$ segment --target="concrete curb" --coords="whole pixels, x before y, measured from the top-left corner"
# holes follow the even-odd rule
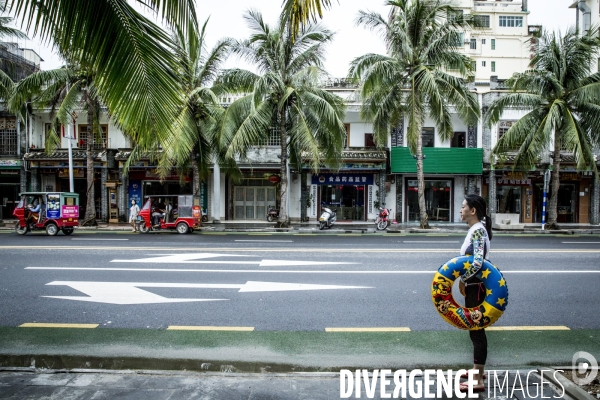
[[[547,368],[543,370],[539,369],[538,372],[544,378],[545,378],[553,384],[558,387],[562,386],[567,394],[571,397],[577,400],[597,400],[592,396],[590,395],[574,383],[569,380],[563,376],[559,373],[557,374],[555,370],[551,368]]]

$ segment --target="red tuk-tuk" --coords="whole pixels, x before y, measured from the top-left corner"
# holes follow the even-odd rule
[[[73,233],[75,227],[79,227],[79,194],[68,192],[25,192],[20,194],[20,202],[14,210],[12,215],[19,220],[14,230],[20,235],[25,235],[28,231],[39,230],[45,230],[48,235],[55,236],[61,229],[65,235],[69,235]]]
[[[138,229],[144,233],[168,229],[176,229],[179,234],[190,233],[195,229],[200,228],[202,215],[199,196],[191,195],[154,195],[152,196],[145,196],[145,201],[140,213],[141,221],[138,222]]]

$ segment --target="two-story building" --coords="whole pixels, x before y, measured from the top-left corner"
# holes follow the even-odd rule
[[[4,102],[0,107],[0,219],[10,217],[15,207],[19,192],[24,191],[26,181],[23,176],[22,156],[27,146],[27,138],[24,132],[27,126],[27,121],[23,123],[17,123],[17,118],[6,109],[6,105]],[[3,42],[0,45],[0,69],[8,75],[14,82],[18,82],[27,76],[40,70],[41,57],[34,50],[19,47],[17,43]]]

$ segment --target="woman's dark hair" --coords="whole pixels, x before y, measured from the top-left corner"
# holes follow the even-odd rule
[[[485,199],[478,195],[472,194],[465,197],[465,201],[466,201],[469,208],[475,208],[478,219],[482,222],[485,220],[485,228],[487,232],[489,240],[493,239],[492,238],[492,223],[491,219],[487,214],[487,207]]]

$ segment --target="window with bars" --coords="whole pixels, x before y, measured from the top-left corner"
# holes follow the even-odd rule
[[[500,120],[498,124],[498,141],[517,121],[515,120]],[[518,149],[514,148],[516,149],[510,149],[510,151],[517,151]]]
[[[491,61],[491,72],[496,72],[496,63],[495,61]]]
[[[488,15],[477,15],[473,18],[475,18],[475,20],[477,27],[486,28],[490,28],[490,16]]]
[[[279,131],[280,130],[276,128],[272,128],[268,139],[262,139],[256,144],[259,146],[281,146],[281,137]]]
[[[0,155],[17,155],[17,145],[18,147],[17,139],[16,120],[13,118],[0,118]]]
[[[470,39],[470,49],[473,50],[477,49],[477,42],[475,38],[471,38],[473,39]]]
[[[496,50],[496,41],[495,39],[491,39],[491,50]]]
[[[94,142],[93,147],[95,149],[103,149],[109,147],[108,138],[108,125],[104,124],[100,125],[101,133],[101,140],[99,144],[98,137],[94,138]],[[79,125],[78,130],[79,136],[77,140],[78,146],[79,148],[86,149],[88,140],[88,128],[87,124],[85,125]]]

